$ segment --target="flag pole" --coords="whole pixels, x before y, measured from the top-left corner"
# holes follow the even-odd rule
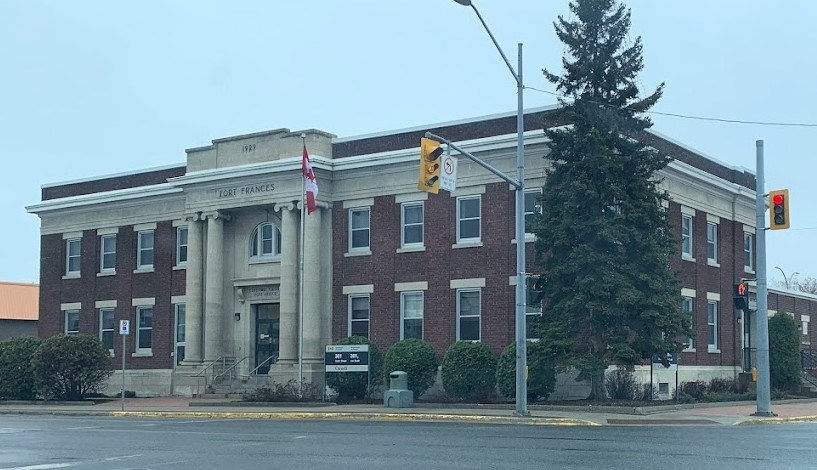
[[[299,344],[298,361],[298,365],[299,375],[298,379],[299,391],[299,397],[303,397],[303,359],[304,319],[304,241],[306,213],[306,191],[304,169],[305,164],[302,157],[302,184],[300,222],[299,255],[299,274],[298,278],[299,288],[299,320],[298,318],[299,331],[298,346]],[[305,150],[305,133],[301,134],[303,147]]]

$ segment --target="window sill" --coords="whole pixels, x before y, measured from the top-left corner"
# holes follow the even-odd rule
[[[97,277],[114,276],[116,275],[116,272],[114,271],[104,271],[96,274]]]
[[[396,249],[396,253],[422,252],[426,251],[426,247],[421,245],[422,246],[408,246]]]
[[[142,267],[138,268],[133,271],[134,274],[143,273],[153,273],[154,271],[153,265],[149,267]]]
[[[746,267],[745,265],[744,270],[744,272],[750,274],[755,274],[755,270],[752,268]]]
[[[142,357],[153,357],[153,355],[152,350],[146,350],[142,351],[138,351],[134,353],[130,355],[135,358]]]
[[[688,348],[684,349],[680,352],[685,352],[694,353],[698,351],[694,348]]]
[[[256,264],[260,264],[279,263],[281,262],[280,256],[273,256],[269,257],[260,257],[250,258],[248,264],[252,265]]]
[[[180,265],[175,265],[173,268],[174,271],[182,270],[186,270],[187,269],[187,265],[186,264],[182,264]]]
[[[707,352],[713,354],[721,354],[721,350],[716,348],[709,347]]]
[[[484,245],[481,241],[475,241],[473,242],[460,242],[452,245],[452,249],[470,248],[481,247]]]
[[[365,256],[369,256],[373,253],[369,250],[365,250],[367,251],[360,250],[362,251],[352,251],[345,253],[344,252],[344,257],[350,257]]]
[[[692,262],[696,262],[696,260],[695,258],[688,255],[682,255],[682,260]]]
[[[719,263],[717,261],[710,259],[707,260],[707,265],[712,267],[719,268],[721,267]]]
[[[68,279],[80,279],[81,277],[80,273],[72,273],[64,275],[62,277],[63,280]]]

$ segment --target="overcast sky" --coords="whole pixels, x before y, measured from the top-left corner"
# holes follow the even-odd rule
[[[39,219],[23,208],[40,201],[40,185],[185,162],[184,149],[209,144],[212,139],[284,127],[294,130],[317,128],[344,137],[516,110],[516,88],[512,77],[471,9],[446,0],[175,1],[74,1],[0,0],[0,154],[5,165],[0,192],[3,228],[0,232],[0,280],[38,282],[39,273]],[[632,0],[625,2],[632,10],[631,39],[642,36],[645,68],[639,79],[645,94],[666,81],[664,97],[654,111],[735,120],[816,124],[817,2],[810,0],[769,1],[763,0]],[[768,274],[772,280],[798,272],[798,277],[817,276],[817,189],[815,153],[817,128],[731,124],[654,115],[655,130],[726,164],[755,170],[755,140],[765,140],[767,189],[790,188],[792,230],[768,232]],[[540,69],[559,71],[564,49],[551,27],[558,14],[569,15],[568,0],[474,0],[514,67],[518,42],[524,43],[524,81],[527,86],[553,92]],[[525,91],[525,108],[555,104],[555,97],[536,90]]]

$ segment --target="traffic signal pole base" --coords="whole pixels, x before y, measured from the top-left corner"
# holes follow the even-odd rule
[[[531,417],[531,413],[528,411],[521,413],[517,411],[514,411],[513,414],[514,417],[518,417],[523,418]]]
[[[777,414],[770,411],[768,412],[756,412],[751,414],[751,416],[764,417],[775,417],[779,416]]]

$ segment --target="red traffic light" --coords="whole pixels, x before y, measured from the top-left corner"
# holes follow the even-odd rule
[[[773,197],[773,204],[774,204],[778,205],[783,203],[784,201],[784,196],[781,194],[775,194]]]

